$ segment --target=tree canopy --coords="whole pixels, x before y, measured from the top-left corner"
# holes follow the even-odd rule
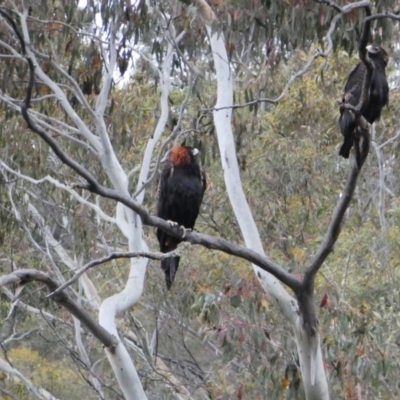
[[[399,397],[398,272],[399,240],[398,123],[398,11],[390,1],[361,2],[301,1],[181,1],[93,2],[46,1],[26,3],[7,0],[0,7],[0,247],[1,325],[0,390],[5,398],[63,398],[111,399],[128,398],[131,389],[139,398],[216,399],[309,399],[330,398],[395,398]],[[154,217],[158,175],[168,151],[175,142],[199,148],[208,183],[196,227],[179,247],[180,270],[170,294],[165,287],[154,227],[179,235],[168,223]],[[359,61],[369,62],[360,39],[367,30],[372,41],[386,48],[391,58],[387,70],[391,99],[379,122],[363,132],[370,149],[365,150],[362,170],[337,155],[342,141],[338,124],[340,99],[349,73]],[[242,189],[256,229],[246,227],[244,203],[236,203]],[[318,266],[318,255],[330,231],[334,240]],[[230,175],[237,161],[240,181]],[[312,359],[306,369],[300,349]],[[371,8],[372,16],[366,26],[366,7]],[[257,248],[258,237],[265,253]],[[229,104],[230,86],[234,97]],[[122,364],[127,372],[117,372]]]

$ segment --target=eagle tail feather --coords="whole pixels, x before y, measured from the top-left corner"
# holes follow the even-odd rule
[[[341,132],[344,137],[344,142],[339,152],[339,155],[345,158],[349,158],[350,151],[353,145],[354,137],[353,139],[354,134],[354,130],[356,127],[355,119],[353,113],[348,110],[343,110],[343,111],[340,117],[340,126]]]
[[[349,158],[350,151],[353,145],[353,137],[351,136],[347,136],[345,139],[343,144],[340,149],[339,154],[341,156],[347,159],[348,158]]]
[[[180,257],[178,255],[177,257],[173,257],[161,260],[161,267],[163,270],[165,274],[165,278],[167,289],[170,290],[172,285],[174,281],[175,276],[179,266]]]

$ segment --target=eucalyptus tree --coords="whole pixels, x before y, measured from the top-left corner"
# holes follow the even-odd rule
[[[281,1],[228,2],[212,5],[203,0],[191,1],[89,2],[85,4],[66,2],[4,2],[0,9],[2,33],[0,40],[1,58],[2,147],[0,164],[4,185],[1,195],[5,202],[2,213],[9,226],[19,228],[18,238],[22,242],[16,244],[4,234],[5,262],[13,265],[11,274],[2,268],[1,286],[18,283],[16,294],[5,291],[13,302],[13,308],[22,306],[37,314],[37,309],[18,300],[30,282],[40,282],[50,290],[47,298],[59,304],[72,314],[75,337],[74,353],[95,396],[102,398],[122,396],[131,399],[144,399],[153,395],[143,382],[150,378],[177,398],[208,398],[212,395],[206,385],[192,390],[180,382],[157,355],[158,328],[149,340],[136,320],[138,334],[120,334],[129,330],[129,323],[123,324],[125,313],[138,303],[145,288],[145,276],[149,259],[159,260],[167,256],[149,250],[146,226],[157,227],[186,242],[172,254],[180,254],[192,243],[223,252],[251,263],[259,283],[293,330],[306,399],[328,399],[329,391],[321,349],[314,295],[315,279],[338,238],[344,216],[352,198],[360,171],[354,164],[324,237],[300,279],[267,256],[254,218],[243,189],[232,127],[232,113],[239,108],[266,109],[266,105],[278,103],[287,96],[292,85],[312,70],[318,59],[330,57],[336,48],[359,49],[361,60],[368,65],[364,91],[368,93],[373,66],[369,62],[365,50],[371,32],[371,19],[365,22],[364,9],[369,16],[371,3],[367,0],[345,5],[328,1],[294,2],[289,7]],[[188,231],[184,237],[179,229],[152,215],[144,205],[147,193],[155,194],[151,186],[170,144],[184,139],[203,146],[204,153],[210,153],[203,120],[211,114],[227,195],[245,244],[240,245],[221,237]],[[113,285],[103,301],[90,273],[95,267],[118,259],[130,259],[130,269],[122,288]],[[268,88],[272,78],[267,73],[290,59],[297,48],[305,49],[309,56],[279,91]],[[113,378],[103,379],[91,357],[101,360],[99,353],[91,352],[82,337],[87,331],[102,344],[118,385],[113,385]],[[0,368],[23,383],[36,399],[49,396],[44,389],[38,390],[16,369],[2,361]],[[126,109],[124,93],[130,85],[139,92],[138,98],[149,107],[133,113]],[[361,153],[363,163],[369,152],[369,129],[360,116],[360,128],[363,138]],[[154,105],[140,84],[144,79],[157,89],[158,105]],[[214,105],[203,101],[204,85],[215,80]],[[31,248],[30,254],[16,260],[12,255],[12,246]],[[201,108],[196,118],[186,118],[195,96]],[[378,19],[375,28],[384,33],[393,26],[385,19]],[[149,117],[156,120],[152,132],[147,124]],[[256,91],[247,89],[249,81],[256,82]],[[351,110],[359,117],[362,103]],[[375,11],[379,13],[386,4],[380,1]],[[180,104],[171,103],[173,90]],[[56,321],[58,317],[50,313],[46,318]],[[239,101],[234,105],[234,90]],[[136,371],[139,363],[142,377]],[[98,311],[98,321],[92,316]]]

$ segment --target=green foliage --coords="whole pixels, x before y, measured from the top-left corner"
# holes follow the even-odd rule
[[[13,364],[16,369],[23,369],[31,381],[40,386],[48,390],[57,397],[63,397],[68,393],[69,398],[78,397],[81,392],[81,384],[76,372],[66,366],[64,361],[50,361],[40,355],[38,351],[31,350],[25,347],[12,348],[8,353],[8,358]],[[30,394],[21,382],[15,380],[8,383],[10,392],[15,395],[20,399],[30,399]]]
[[[194,246],[183,253],[177,280],[170,294],[166,290],[159,262],[150,262],[143,297],[130,316],[140,320],[149,336],[159,322],[157,355],[197,398],[201,398],[203,389],[211,398],[280,399],[304,399],[297,353],[290,328],[269,302],[247,262]],[[342,140],[337,123],[339,111],[335,101],[340,99],[347,76],[358,60],[354,52],[364,13],[356,11],[341,21],[333,37],[335,52],[328,60],[318,60],[307,74],[293,84],[287,96],[278,105],[264,104],[234,110],[233,125],[243,186],[269,257],[300,278],[319,245],[347,178],[349,162],[338,158],[338,149]],[[360,389],[367,399],[389,396],[383,381],[398,398],[399,294],[397,287],[400,254],[399,223],[398,144],[398,139],[381,149],[382,164],[372,148],[335,249],[317,278],[316,290],[323,354],[333,398],[351,398]],[[243,244],[242,237],[228,200],[210,111],[215,102],[216,86],[210,65],[204,25],[192,7],[165,1],[159,14],[141,0],[125,9],[118,52],[119,66],[107,106],[107,130],[120,163],[127,173],[140,165],[147,144],[160,116],[158,72],[150,67],[149,59],[159,68],[169,43],[162,33],[160,15],[172,15],[177,32],[187,29],[171,70],[173,89],[169,96],[172,122],[187,94],[189,69],[182,56],[200,71],[182,121],[182,131],[191,131],[181,139],[201,149],[208,176],[208,186],[196,230]],[[235,79],[235,102],[239,104],[261,97],[276,98],[291,76],[303,68],[317,49],[327,46],[324,39],[335,11],[326,5],[305,1],[232,1],[212,2],[219,21],[213,28],[224,33]],[[0,177],[0,270],[4,275],[15,267],[48,270],[55,264],[66,279],[72,275],[52,246],[44,242],[45,225],[73,259],[82,264],[104,255],[111,248],[126,249],[126,240],[115,226],[100,220],[67,192],[55,189],[50,183],[32,184],[5,172]],[[33,285],[24,290],[21,301],[52,313],[57,321],[38,318],[18,308],[8,321],[9,299],[4,293],[0,305],[2,338],[14,329],[21,333],[35,328],[40,334],[6,346],[8,358],[35,383],[61,398],[97,398],[75,351],[73,324],[69,314],[50,303],[43,288]],[[89,29],[100,13],[104,39],[117,6],[116,2],[89,3],[84,10],[69,2],[42,2],[30,22],[32,45],[45,55],[52,53],[63,70],[79,84],[89,105],[94,106],[101,86],[105,52]],[[67,184],[81,183],[78,176],[59,162],[48,146],[27,130],[24,122],[5,102],[0,105],[0,159],[19,172],[39,180],[48,174]],[[129,272],[129,261],[119,260],[93,269],[88,274],[102,300],[123,288]],[[23,100],[28,67],[18,59],[4,58],[0,66],[0,89],[8,96]],[[111,185],[96,156],[79,145],[55,134],[56,141],[78,162],[93,173],[102,184]],[[85,332],[85,346],[104,383],[106,398],[118,398],[118,387],[104,362],[101,345]],[[376,128],[374,141],[378,146],[398,134],[399,94],[392,90],[390,104]],[[31,108],[63,123],[71,123],[43,81],[35,81],[34,99],[43,99]],[[60,85],[74,109],[94,133],[93,122],[68,88],[70,81],[42,57],[41,68]],[[145,361],[133,355],[150,397],[166,399],[164,382]],[[399,33],[391,21],[379,20],[374,25],[375,41],[385,44]],[[2,386],[21,399],[29,397],[20,381],[1,382]],[[119,319],[121,337],[138,330],[129,317]],[[147,188],[145,204],[151,211],[155,209],[156,180]],[[42,226],[26,209],[27,196],[44,218]],[[116,203],[103,199],[98,201],[104,213],[115,216]],[[145,239],[152,251],[158,248],[153,228],[145,228]],[[375,12],[385,11],[389,1],[375,2]],[[130,189],[137,187],[138,173],[131,174]],[[76,190],[89,201],[97,202],[95,196]],[[139,50],[146,56],[137,60],[130,51]],[[1,40],[16,45],[6,34]],[[171,134],[171,122],[162,138]],[[80,293],[79,285],[73,285],[74,293]],[[122,75],[125,85],[116,85]],[[14,207],[22,216],[18,222]],[[154,161],[161,149],[156,147]]]

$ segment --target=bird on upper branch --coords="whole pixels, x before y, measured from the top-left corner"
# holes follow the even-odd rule
[[[206,186],[206,177],[204,171],[197,162],[196,156],[199,152],[198,150],[187,146],[177,146],[172,149],[169,157],[169,161],[162,171],[159,182],[158,193],[157,216],[166,220],[171,223],[175,223],[184,228],[192,230],[199,212]],[[179,264],[180,256],[165,259],[161,261],[161,266],[165,273],[165,279],[168,290],[170,289],[174,280]],[[164,253],[172,251],[177,248],[180,240],[170,236],[160,229],[157,229],[157,236],[160,247],[160,251]]]
[[[374,68],[371,84],[369,99],[368,103],[361,115],[371,124],[380,117],[382,109],[388,102],[389,92],[385,71],[389,58],[387,52],[381,47],[374,45],[366,46],[369,58],[373,64]],[[364,80],[366,76],[366,67],[362,61],[352,71],[345,86],[342,103],[357,106],[360,100]],[[354,133],[357,127],[355,117],[353,112],[341,106],[339,122],[341,131],[344,137],[344,142],[339,152],[342,157],[348,158],[354,141]]]

